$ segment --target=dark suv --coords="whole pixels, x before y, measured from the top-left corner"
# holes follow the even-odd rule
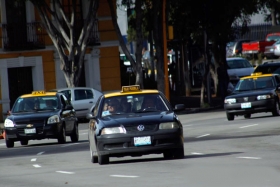
[[[269,61],[271,62],[266,62],[256,67],[256,70],[255,68],[254,73],[259,72],[264,73],[262,74],[267,74],[271,73],[276,74],[280,74],[280,61],[275,62],[273,61]]]

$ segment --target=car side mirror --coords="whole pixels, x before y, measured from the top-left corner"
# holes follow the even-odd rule
[[[183,104],[176,104],[173,110],[176,111],[180,111],[185,109],[185,105]]]
[[[73,106],[71,105],[66,105],[65,109],[68,110],[72,110],[73,108]]]
[[[96,119],[96,117],[95,115],[94,117],[92,113],[88,113],[86,116],[86,118],[90,120],[91,119]]]

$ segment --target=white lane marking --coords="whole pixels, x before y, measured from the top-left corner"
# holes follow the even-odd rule
[[[211,134],[204,134],[206,135],[202,135],[195,138],[197,138],[206,137],[204,136],[209,136]]]
[[[236,158],[249,159],[261,159],[261,157],[238,157]]]
[[[196,155],[203,155],[203,153],[192,152],[191,154]]]
[[[45,153],[46,152],[40,152],[36,155],[41,155]]]
[[[252,124],[254,125],[250,125],[239,127],[240,128],[245,128],[255,126],[259,125],[257,124]]]
[[[37,164],[33,165],[35,168],[40,168],[41,166]]]
[[[89,133],[79,133],[79,135],[87,135]]]
[[[122,175],[111,175],[109,176],[114,177],[127,178],[136,178],[140,176],[136,176]]]
[[[31,162],[35,162],[37,159],[36,158],[32,158],[31,161]]]
[[[185,127],[194,126],[191,124],[189,125],[182,125]]]
[[[68,174],[76,174],[73,172],[61,171],[56,171],[57,173]]]
[[[72,143],[74,144],[69,144],[61,146],[62,147],[66,147],[79,144],[81,143]]]
[[[1,146],[5,146],[7,144],[3,143],[1,144],[0,145]]]

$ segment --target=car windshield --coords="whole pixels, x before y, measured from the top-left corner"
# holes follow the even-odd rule
[[[280,38],[280,36],[276,35],[270,35],[272,36],[268,36],[266,40],[269,41],[278,41]]]
[[[254,72],[260,72],[264,74],[274,73],[276,74],[280,74],[280,65],[278,66],[258,66],[255,70]]]
[[[246,68],[253,67],[250,63],[250,62],[245,59],[238,59],[232,60],[228,59],[227,61],[228,67],[228,69],[235,69]]]
[[[234,90],[235,91],[244,91],[253,90],[262,89],[273,88],[275,87],[274,82],[272,77],[271,76],[269,77],[263,77],[255,78],[241,79],[236,86]]]
[[[28,112],[40,111],[49,110],[54,110],[58,108],[59,108],[57,98],[56,96],[40,96],[36,97],[20,98],[19,97],[16,101],[13,106],[12,111],[13,113]]]
[[[168,105],[165,102],[162,97],[158,94],[134,94],[132,95],[120,96],[110,97],[105,99],[103,103],[102,110],[102,117],[109,115],[118,114],[123,114],[140,113],[149,112],[164,111],[168,111],[169,109]]]

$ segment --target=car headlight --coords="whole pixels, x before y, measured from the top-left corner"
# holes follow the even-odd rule
[[[115,127],[107,128],[103,128],[101,132],[101,135],[112,134],[116,134],[120,133],[125,134],[126,133],[126,129],[125,128],[121,126],[122,127]]]
[[[5,119],[4,126],[5,127],[14,127],[15,125],[12,120],[8,119]]]
[[[57,123],[60,122],[60,119],[58,115],[53,115],[55,116],[50,116],[52,117],[48,118],[47,124]]]
[[[257,95],[257,100],[261,100],[273,98],[272,97],[271,95],[259,95],[258,97]]]
[[[224,102],[225,104],[229,104],[236,103],[236,99],[234,98],[228,98],[230,99],[225,99]]]
[[[160,129],[175,129],[179,128],[179,124],[176,122],[168,122],[164,123],[160,123],[159,128]]]

